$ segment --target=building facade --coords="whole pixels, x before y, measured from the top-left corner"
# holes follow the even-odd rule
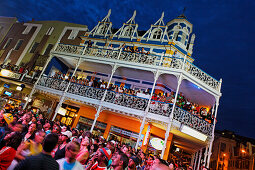
[[[0,17],[0,43],[2,42],[6,35],[9,31],[11,28],[13,24],[17,22],[17,18],[13,17]]]
[[[225,130],[226,131],[216,131],[215,135],[215,139],[213,145],[213,149],[214,151],[211,158],[211,162],[210,167],[213,169],[229,169],[238,170],[245,169],[250,170],[254,169],[255,144],[255,140],[253,139],[237,135],[233,132]]]
[[[49,96],[58,103],[51,116],[53,120],[58,120],[65,124],[84,129],[88,129],[92,132],[101,134],[106,138],[112,138],[131,145],[136,148],[141,148],[145,151],[150,151],[159,153],[163,159],[167,160],[171,146],[175,146],[189,153],[191,162],[196,169],[201,166],[204,159],[203,165],[208,167],[211,154],[218,107],[221,94],[221,80],[219,81],[197,67],[193,64],[194,60],[192,53],[195,36],[192,32],[192,25],[183,14],[164,25],[164,14],[144,33],[138,30],[138,25],[135,21],[136,11],[128,21],[117,30],[112,29],[110,18],[111,10],[106,17],[102,20],[90,31],[81,36],[80,45],[71,45],[67,43],[58,43],[52,50],[39,78],[29,96],[30,99],[36,93]],[[166,96],[168,100],[162,100]],[[205,113],[210,116],[201,115]]]

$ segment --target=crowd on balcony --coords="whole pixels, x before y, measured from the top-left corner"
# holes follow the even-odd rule
[[[177,98],[176,105],[180,108],[196,116],[209,122],[209,123],[213,123],[214,119],[213,113],[212,115],[211,113],[211,109],[206,108],[199,105],[190,101],[181,93],[177,95]],[[94,77],[89,78],[91,79],[83,78],[79,78],[76,76],[71,76],[67,72],[68,76],[60,72],[56,72],[54,76],[52,77],[54,78],[67,81],[71,81],[72,83],[76,83],[82,85],[98,88],[106,89],[108,85],[108,83],[103,80],[97,79]],[[169,93],[165,92],[159,93],[154,93],[152,96],[152,101],[150,105],[151,110],[152,109],[156,109],[160,107],[163,112],[167,112],[168,104],[173,104],[174,102],[175,93],[176,92],[172,91]],[[111,83],[108,88],[107,90],[113,91],[117,93],[123,93],[123,94],[135,96],[149,99],[150,97],[150,90],[148,89],[144,91],[142,90],[129,88],[125,88],[121,85],[119,86]]]
[[[33,69],[29,71],[29,69],[27,67],[23,66],[19,66],[9,63],[7,64],[2,64],[0,65],[0,69],[5,69],[11,71],[15,73],[21,74],[23,75],[19,78],[22,79],[27,75],[28,75],[33,78],[38,77],[41,71],[36,69]]]
[[[134,170],[165,169],[172,170],[178,168],[188,168],[189,164],[182,162],[179,160],[172,160],[165,161],[159,158],[159,155],[155,154],[144,153],[141,149],[136,150],[126,143],[122,143],[115,138],[114,137],[108,140],[108,141],[101,136],[97,136],[92,134],[88,131],[81,129],[72,129],[58,121],[52,122],[40,112],[35,112],[31,109],[23,110],[21,106],[17,107],[11,107],[7,103],[0,112],[0,169],[3,170],[38,170],[80,170],[84,169],[89,170],[104,170],[108,169],[115,170],[125,170],[123,169]]]
[[[132,46],[127,46],[125,43],[121,45],[116,49],[122,49],[122,51],[134,53],[145,54],[149,55],[150,53],[150,51],[146,51],[143,46],[139,51],[138,47],[136,47],[136,48]],[[89,47],[93,47],[93,43],[90,39],[87,43],[88,48]],[[106,48],[109,49],[114,50],[115,48],[114,49],[113,44],[108,44],[110,45]]]

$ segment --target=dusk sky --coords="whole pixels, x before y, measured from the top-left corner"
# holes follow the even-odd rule
[[[135,21],[139,26],[138,30],[149,30],[150,24],[154,24],[160,17],[162,12],[165,12],[164,22],[166,23],[175,18],[182,13],[184,7],[186,7],[185,15],[193,25],[193,31],[196,35],[193,57],[195,59],[194,64],[209,74],[217,79],[223,78],[222,94],[224,94],[220,100],[216,129],[227,129],[233,131],[240,135],[255,138],[255,120],[253,116],[255,113],[253,106],[255,105],[255,92],[254,88],[255,80],[255,55],[253,54],[255,50],[255,1],[251,0],[220,0],[216,1],[208,0],[146,0],[113,0],[109,1],[97,0],[48,0],[41,1],[35,0],[6,0],[0,2],[0,16],[8,16],[17,17],[19,21],[29,21],[33,18],[36,20],[57,20],[87,25],[90,30],[106,15],[109,9],[112,9],[111,19],[114,28],[120,28],[124,22],[128,20],[132,15],[134,10],[138,10]]]

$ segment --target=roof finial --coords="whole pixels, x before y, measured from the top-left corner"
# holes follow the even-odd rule
[[[134,20],[136,16],[136,10],[134,10],[133,16],[125,23],[135,24],[135,21]]]
[[[182,14],[184,15],[185,11],[186,11],[186,7],[184,7],[183,10]]]
[[[164,16],[164,12],[162,12],[161,18],[153,25],[163,25],[164,26],[165,25],[163,20]]]
[[[104,19],[101,21],[106,22],[110,22],[110,19],[109,18],[111,14],[111,9],[109,9],[108,13]]]

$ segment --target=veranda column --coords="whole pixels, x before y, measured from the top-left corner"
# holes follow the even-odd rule
[[[200,149],[199,152],[200,153],[199,156],[198,164],[197,169],[198,170],[200,169],[201,161],[202,153],[202,149]]]
[[[195,153],[192,154],[191,163],[192,168],[194,164],[195,154]]]
[[[168,139],[171,128],[172,123],[173,119],[173,113],[175,109],[176,104],[179,91],[179,90],[183,77],[182,73],[180,73],[180,75],[178,79],[178,84],[176,90],[174,101],[171,112],[168,125],[166,130],[164,143],[161,155],[161,159],[163,159],[164,154],[166,146],[167,140]],[[182,64],[182,69],[184,70],[186,58],[186,55]]]
[[[208,153],[208,147],[209,149],[208,144],[205,149],[204,157],[203,162],[203,166],[206,167],[207,160],[206,162],[207,159]]]
[[[158,69],[154,75],[154,81],[150,95],[150,96],[147,106],[145,110],[143,119],[141,124],[139,133],[135,148],[137,150],[140,140],[142,132],[144,128],[145,124],[145,122],[147,115],[150,105],[152,96],[155,88],[156,82],[158,78],[159,74],[159,70]]]
[[[195,155],[195,162],[193,168],[195,170],[197,162],[198,154],[198,152],[196,152]]]
[[[217,97],[216,100],[215,109],[215,113],[213,127],[212,134],[212,138],[210,142],[209,151],[207,159],[207,168],[209,168],[211,153],[212,155],[212,149],[214,138],[214,133],[216,121],[217,114],[219,103],[219,97]]]
[[[25,109],[34,92],[35,92],[35,88],[38,83],[40,80],[43,74],[49,63],[53,57],[53,56],[51,53],[45,64],[39,76],[32,89],[25,104],[24,103],[23,109]]]
[[[113,67],[111,75],[106,88],[102,98],[99,104],[99,107],[97,109],[97,113],[95,114],[95,118],[94,120],[91,128],[90,130],[91,134],[93,130],[96,123],[97,119],[98,118],[102,107],[102,103],[104,100],[107,94],[107,89],[108,89],[110,84],[112,80],[113,75],[115,72],[117,68],[117,64],[115,63]]]
[[[139,133],[135,148],[137,150],[140,140],[142,132],[144,128],[146,119],[150,105],[152,96],[155,88],[156,82],[160,74],[159,75],[159,70],[158,68],[155,74],[154,72],[154,81],[153,86],[151,91],[149,100],[147,106],[145,110],[143,119],[141,124]],[[160,63],[159,61],[159,65],[160,67],[163,60],[163,52],[161,55]]]
[[[60,109],[62,105],[65,100],[65,97],[71,83],[71,81],[77,70],[80,65],[81,61],[82,61],[81,57],[79,57],[78,62],[77,61],[76,66],[70,80],[69,81],[64,92],[63,91],[63,95],[62,95],[58,104],[55,110],[55,113],[52,119],[53,122],[54,120],[55,119],[59,109]]]

